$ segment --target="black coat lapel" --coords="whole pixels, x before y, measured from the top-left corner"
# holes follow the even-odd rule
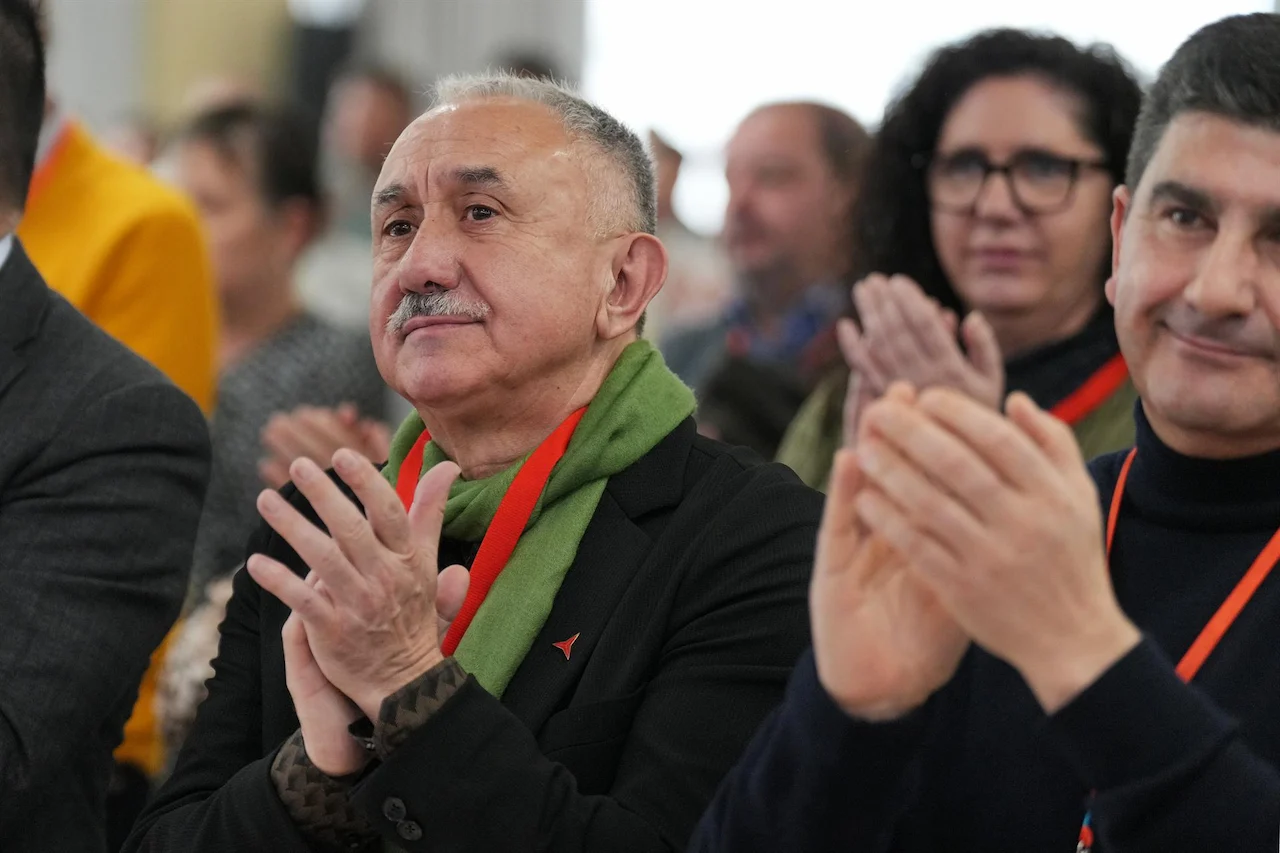
[[[649,538],[630,521],[606,490],[583,537],[573,564],[565,577],[546,622],[504,693],[504,703],[532,732],[537,732],[579,680],[594,648],[624,591],[639,568],[651,544]]]
[[[566,575],[546,622],[504,693],[503,702],[535,734],[577,684],[596,645],[619,602],[652,547],[652,540],[635,522],[649,512],[678,504],[684,491],[681,479],[696,431],[691,419],[687,419],[645,456],[610,481],[585,532],[572,565]]]
[[[24,361],[14,349],[6,344],[0,343],[0,397],[2,397],[10,384],[20,375],[25,365]]]
[[[26,366],[21,351],[24,345],[38,334],[49,305],[49,290],[25,253],[19,240],[14,236],[9,256],[0,270],[0,396]]]

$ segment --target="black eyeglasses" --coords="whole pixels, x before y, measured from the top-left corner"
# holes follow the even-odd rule
[[[915,160],[917,166],[927,166],[927,184],[931,204],[936,208],[948,212],[972,214],[982,190],[993,173],[1003,174],[1006,178],[1015,204],[1028,215],[1057,212],[1069,206],[1081,172],[1086,169],[1107,169],[1107,161],[1069,158],[1038,150],[1025,150],[1017,153],[1002,165],[994,165],[978,150],[962,150],[953,154],[928,157],[919,155]]]

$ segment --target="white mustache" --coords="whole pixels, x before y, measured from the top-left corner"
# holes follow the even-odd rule
[[[403,297],[397,308],[388,318],[385,325],[386,331],[391,334],[398,334],[407,322],[419,316],[465,316],[477,321],[483,320],[491,312],[491,307],[483,301],[471,300],[452,290],[436,290],[427,293],[409,292]]]

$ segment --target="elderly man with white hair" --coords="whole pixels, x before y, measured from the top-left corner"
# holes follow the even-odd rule
[[[329,475],[308,459],[292,463],[293,484],[257,501],[266,524],[251,541],[224,624],[214,678],[172,778],[140,820],[127,851],[315,850],[662,851],[682,849],[718,782],[783,691],[789,671],[808,641],[805,603],[821,500],[784,468],[696,435],[693,397],[640,334],[644,311],[666,277],[666,253],[655,236],[655,194],[651,161],[637,137],[605,112],[550,82],[501,77],[446,80],[433,108],[407,128],[389,155],[372,199],[375,266],[370,330],[381,373],[414,407],[381,471],[350,449],[337,452]]]

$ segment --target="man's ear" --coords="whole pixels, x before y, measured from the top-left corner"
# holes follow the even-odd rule
[[[1113,193],[1113,210],[1110,221],[1112,244],[1112,265],[1111,274],[1105,283],[1104,290],[1108,302],[1114,307],[1116,299],[1117,277],[1119,266],[1124,225],[1132,204],[1132,196],[1126,186],[1118,185]]]
[[[597,315],[597,329],[601,339],[612,340],[637,328],[649,303],[658,293],[666,279],[668,262],[666,250],[655,236],[644,233],[636,233],[620,238],[612,261],[610,281]]]

